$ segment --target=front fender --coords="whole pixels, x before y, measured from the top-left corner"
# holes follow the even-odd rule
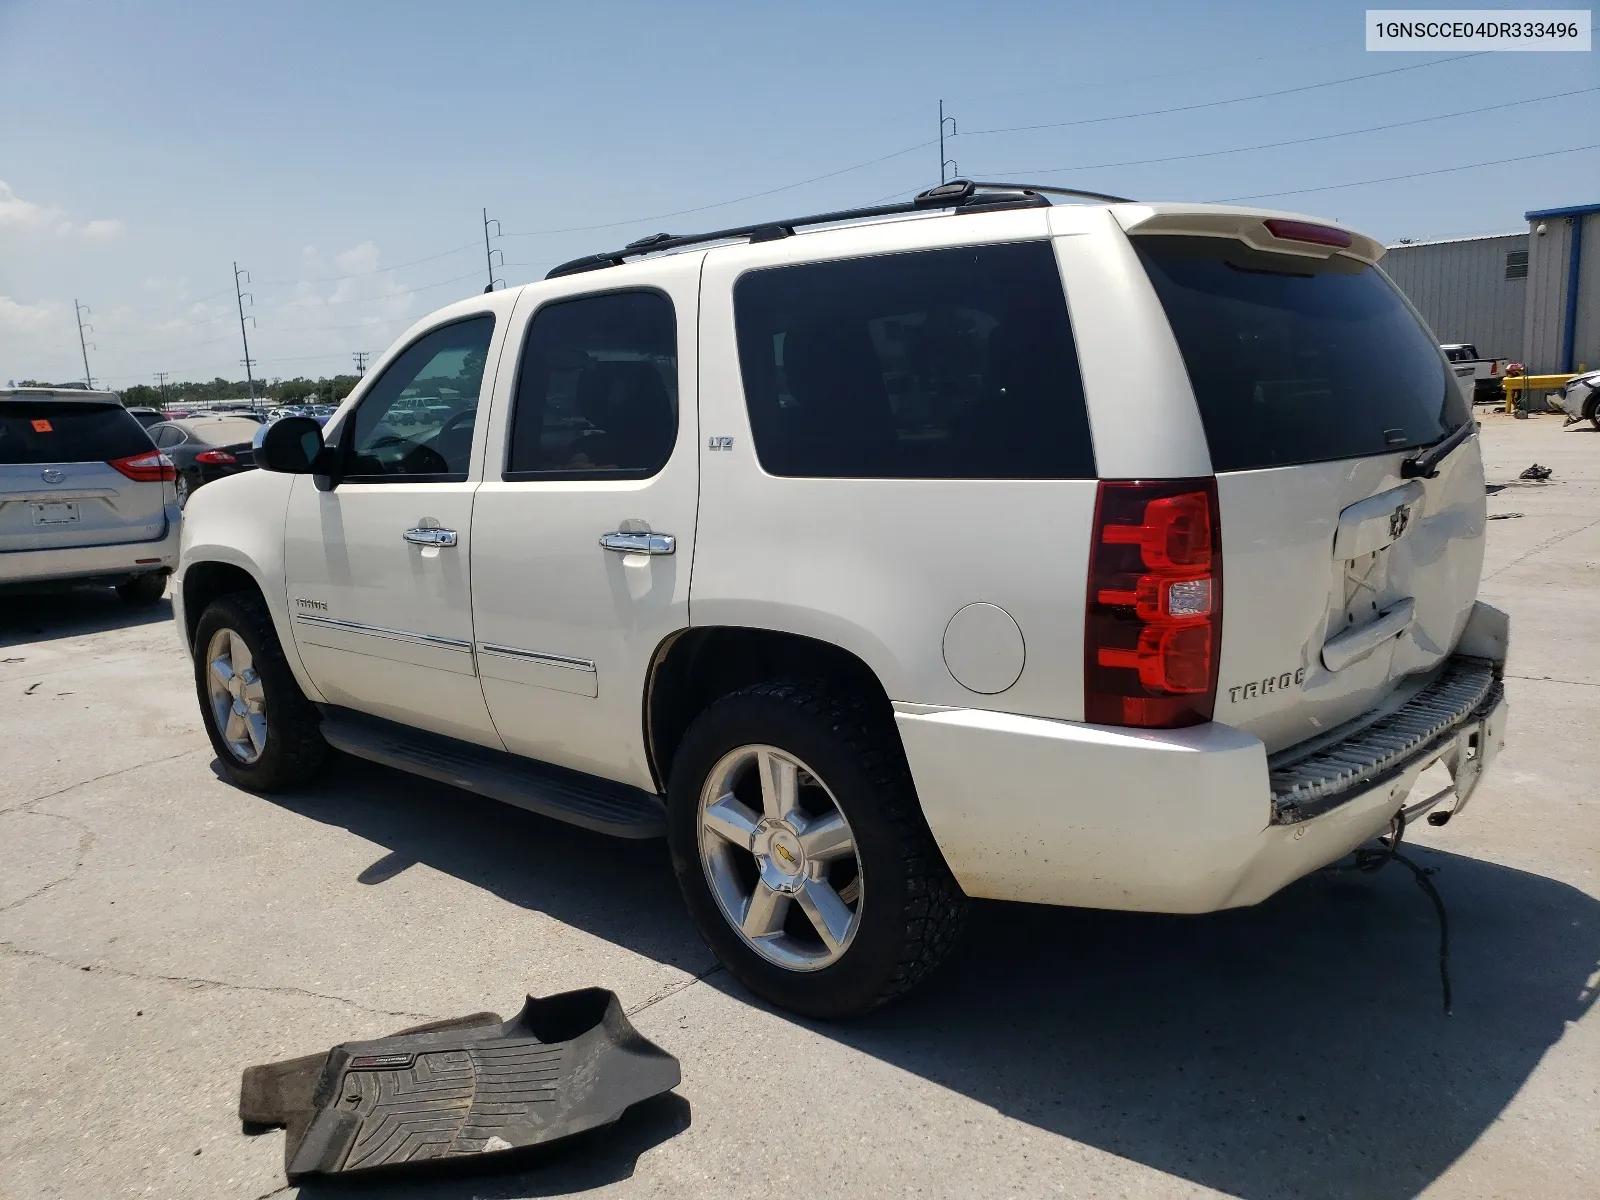
[[[257,469],[218,480],[193,493],[184,512],[179,563],[173,586],[173,608],[179,636],[188,654],[194,654],[188,638],[189,623],[184,599],[189,571],[203,564],[222,564],[244,571],[256,584],[272,618],[286,661],[303,692],[315,703],[323,700],[298,653],[287,603],[284,550],[287,506],[296,477]]]

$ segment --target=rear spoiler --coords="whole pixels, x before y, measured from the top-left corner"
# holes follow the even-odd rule
[[[1375,265],[1386,250],[1377,240],[1330,221],[1301,214],[1216,205],[1206,206],[1171,204],[1112,205],[1110,211],[1127,234],[1227,237],[1237,239],[1253,249],[1326,260],[1336,254]],[[1319,229],[1348,236],[1349,245],[1340,246],[1280,236],[1268,228],[1269,221],[1280,228],[1295,227]]]

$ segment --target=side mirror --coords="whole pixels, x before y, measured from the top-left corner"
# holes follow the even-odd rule
[[[296,474],[312,473],[325,450],[321,426],[314,419],[307,417],[285,417],[264,426],[256,433],[253,442],[255,463],[261,469],[283,473]]]

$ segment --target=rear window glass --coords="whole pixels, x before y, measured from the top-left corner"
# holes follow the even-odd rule
[[[1231,238],[1136,237],[1139,254],[1164,307],[1184,359],[1208,440],[1213,469],[1220,472],[1371,456],[1427,445],[1443,438],[1469,418],[1468,408],[1435,342],[1379,269],[1339,256],[1323,261],[1254,251]]]
[[[1086,409],[1066,302],[1052,248],[1041,242],[932,250],[752,271],[738,281],[734,295],[741,369],[757,454],[764,469],[779,476],[973,479],[1094,478],[1095,470]]]
[[[152,450],[153,444],[140,423],[121,406],[65,401],[0,401],[0,465],[84,462],[105,462]]]

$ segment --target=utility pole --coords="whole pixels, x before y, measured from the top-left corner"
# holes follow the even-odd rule
[[[164,407],[167,395],[167,388],[166,381],[169,376],[169,372],[156,372],[154,374],[158,381],[158,385],[160,389]]]
[[[943,99],[939,103],[939,137],[940,181],[941,185],[949,178],[955,178],[959,173],[958,166],[955,160],[946,158],[945,149],[946,127],[948,123],[950,136],[954,136],[958,133],[955,117],[945,117]]]
[[[499,221],[487,217],[486,207],[483,211],[483,222],[486,257],[486,264],[488,276],[488,284],[484,290],[486,294],[494,290],[497,283],[502,287],[506,286],[504,280],[497,280],[494,274],[495,266],[493,255],[497,253],[501,255],[501,264],[503,268],[504,262],[503,252],[497,249],[491,249],[489,227],[492,223],[495,227],[495,237],[501,236],[501,230]]]
[[[246,319],[243,309],[243,294],[240,288],[242,276],[244,282],[249,282],[249,275],[247,271],[241,271],[234,261],[233,266],[236,288],[236,297],[239,313],[244,354],[243,363],[246,367],[249,393],[253,408],[255,400],[253,373],[254,360],[250,357],[246,327]]]
[[[83,315],[91,311],[88,306],[80,304],[75,297],[74,303],[85,375],[85,386],[93,391],[94,385],[87,357],[87,344],[85,340],[85,330],[93,332],[93,325],[86,326],[83,321]]]
[[[362,351],[352,352],[352,356],[355,365],[358,378],[364,377],[366,369],[367,362],[370,356],[368,352]]]

